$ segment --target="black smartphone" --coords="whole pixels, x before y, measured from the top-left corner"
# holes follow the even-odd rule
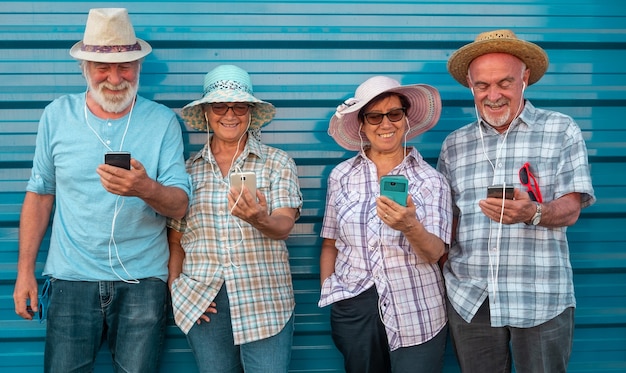
[[[106,164],[130,170],[130,161],[131,157],[130,152],[106,152],[105,155],[105,162]]]
[[[497,198],[502,199],[504,194],[504,198],[512,200],[514,195],[514,187],[510,186],[497,185],[493,185],[488,187],[487,192],[487,197],[490,198]]]
[[[402,206],[406,206],[406,204],[408,193],[408,181],[405,176],[401,175],[388,175],[381,177],[380,186],[380,192],[381,196],[385,196],[391,199]]]

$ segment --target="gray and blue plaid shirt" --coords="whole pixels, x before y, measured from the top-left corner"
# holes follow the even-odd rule
[[[490,258],[488,247],[496,242],[499,227],[481,212],[478,202],[486,197],[487,185],[505,183],[525,190],[519,180],[518,171],[528,161],[541,190],[544,204],[570,193],[581,193],[583,208],[591,205],[595,200],[588,163],[586,146],[579,128],[572,118],[560,113],[536,108],[528,100],[519,118],[512,123],[507,135],[501,134],[481,121],[482,136],[476,121],[451,133],[444,141],[437,168],[449,181],[453,196],[453,206],[458,222],[456,240],[452,243],[444,270],[447,293],[452,306],[469,323],[482,303],[489,297],[492,326],[533,327],[557,316],[566,308],[575,305],[572,271],[565,227],[551,228],[521,224],[501,226],[501,239],[498,251]],[[497,268],[497,276],[489,276],[489,270]]]

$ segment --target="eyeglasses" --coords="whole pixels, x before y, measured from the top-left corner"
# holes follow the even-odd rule
[[[42,323],[46,320],[47,316],[47,310],[49,302],[49,295],[50,281],[48,278],[43,285],[41,293],[38,298],[39,304],[38,306],[39,322]]]
[[[210,105],[213,113],[217,115],[225,115],[228,111],[230,109],[233,111],[234,115],[240,116],[245,115],[249,112],[251,105],[244,103],[237,103],[232,106],[228,106],[227,104],[223,103],[216,103]]]
[[[393,109],[386,113],[377,113],[375,112],[365,113],[364,116],[367,122],[371,125],[378,125],[382,122],[384,117],[386,116],[390,122],[397,122],[403,119],[405,115],[406,108],[396,108],[398,109]]]
[[[528,193],[531,200],[542,203],[542,197],[540,189],[536,179],[530,170],[530,163],[526,162],[519,170],[519,178],[522,185],[526,187]]]

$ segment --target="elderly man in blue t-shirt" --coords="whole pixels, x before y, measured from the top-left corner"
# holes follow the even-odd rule
[[[106,337],[116,371],[135,372],[157,372],[161,346],[164,338],[167,299],[168,249],[166,234],[166,217],[181,218],[187,210],[190,192],[189,178],[185,170],[180,124],[171,109],[136,95],[143,58],[152,51],[149,44],[136,37],[126,9],[92,9],[89,13],[83,40],[72,47],[70,55],[78,60],[87,83],[87,92],[60,97],[47,106],[40,120],[31,177],[28,182],[20,220],[18,273],[14,293],[16,314],[31,320],[36,312],[47,319],[44,372],[91,371],[102,340]],[[50,245],[43,274],[48,277],[43,292],[48,301],[39,302],[35,270],[36,258],[53,211]],[[104,162],[108,154],[113,154],[109,162]]]

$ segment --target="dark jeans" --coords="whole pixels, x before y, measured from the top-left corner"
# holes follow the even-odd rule
[[[331,319],[332,337],[335,344],[344,357],[344,366],[347,373],[379,373],[390,372],[401,373],[405,372],[420,373],[434,373],[442,371],[446,341],[447,327],[443,328],[434,338],[420,345],[400,348],[390,352],[384,326],[379,316],[378,307],[378,297],[375,286],[355,297],[334,303],[331,307]]]
[[[513,360],[517,373],[551,373],[566,372],[572,346],[574,323],[574,308],[568,308],[558,316],[546,322],[535,327],[526,328],[504,327],[491,327],[489,305],[488,298],[480,308],[470,323],[465,322],[448,302],[448,311],[449,325],[453,343],[461,369],[465,373],[479,373],[488,372],[492,373],[511,372]]]
[[[44,365],[44,371],[48,373],[67,373],[92,372],[97,354],[104,339],[108,339],[108,346],[111,352],[115,372],[139,372],[152,373],[157,372],[164,336],[168,290],[165,282],[154,278],[140,280],[139,284],[131,284],[120,281],[96,282],[65,281],[53,279],[50,284],[50,301],[48,310]]]

